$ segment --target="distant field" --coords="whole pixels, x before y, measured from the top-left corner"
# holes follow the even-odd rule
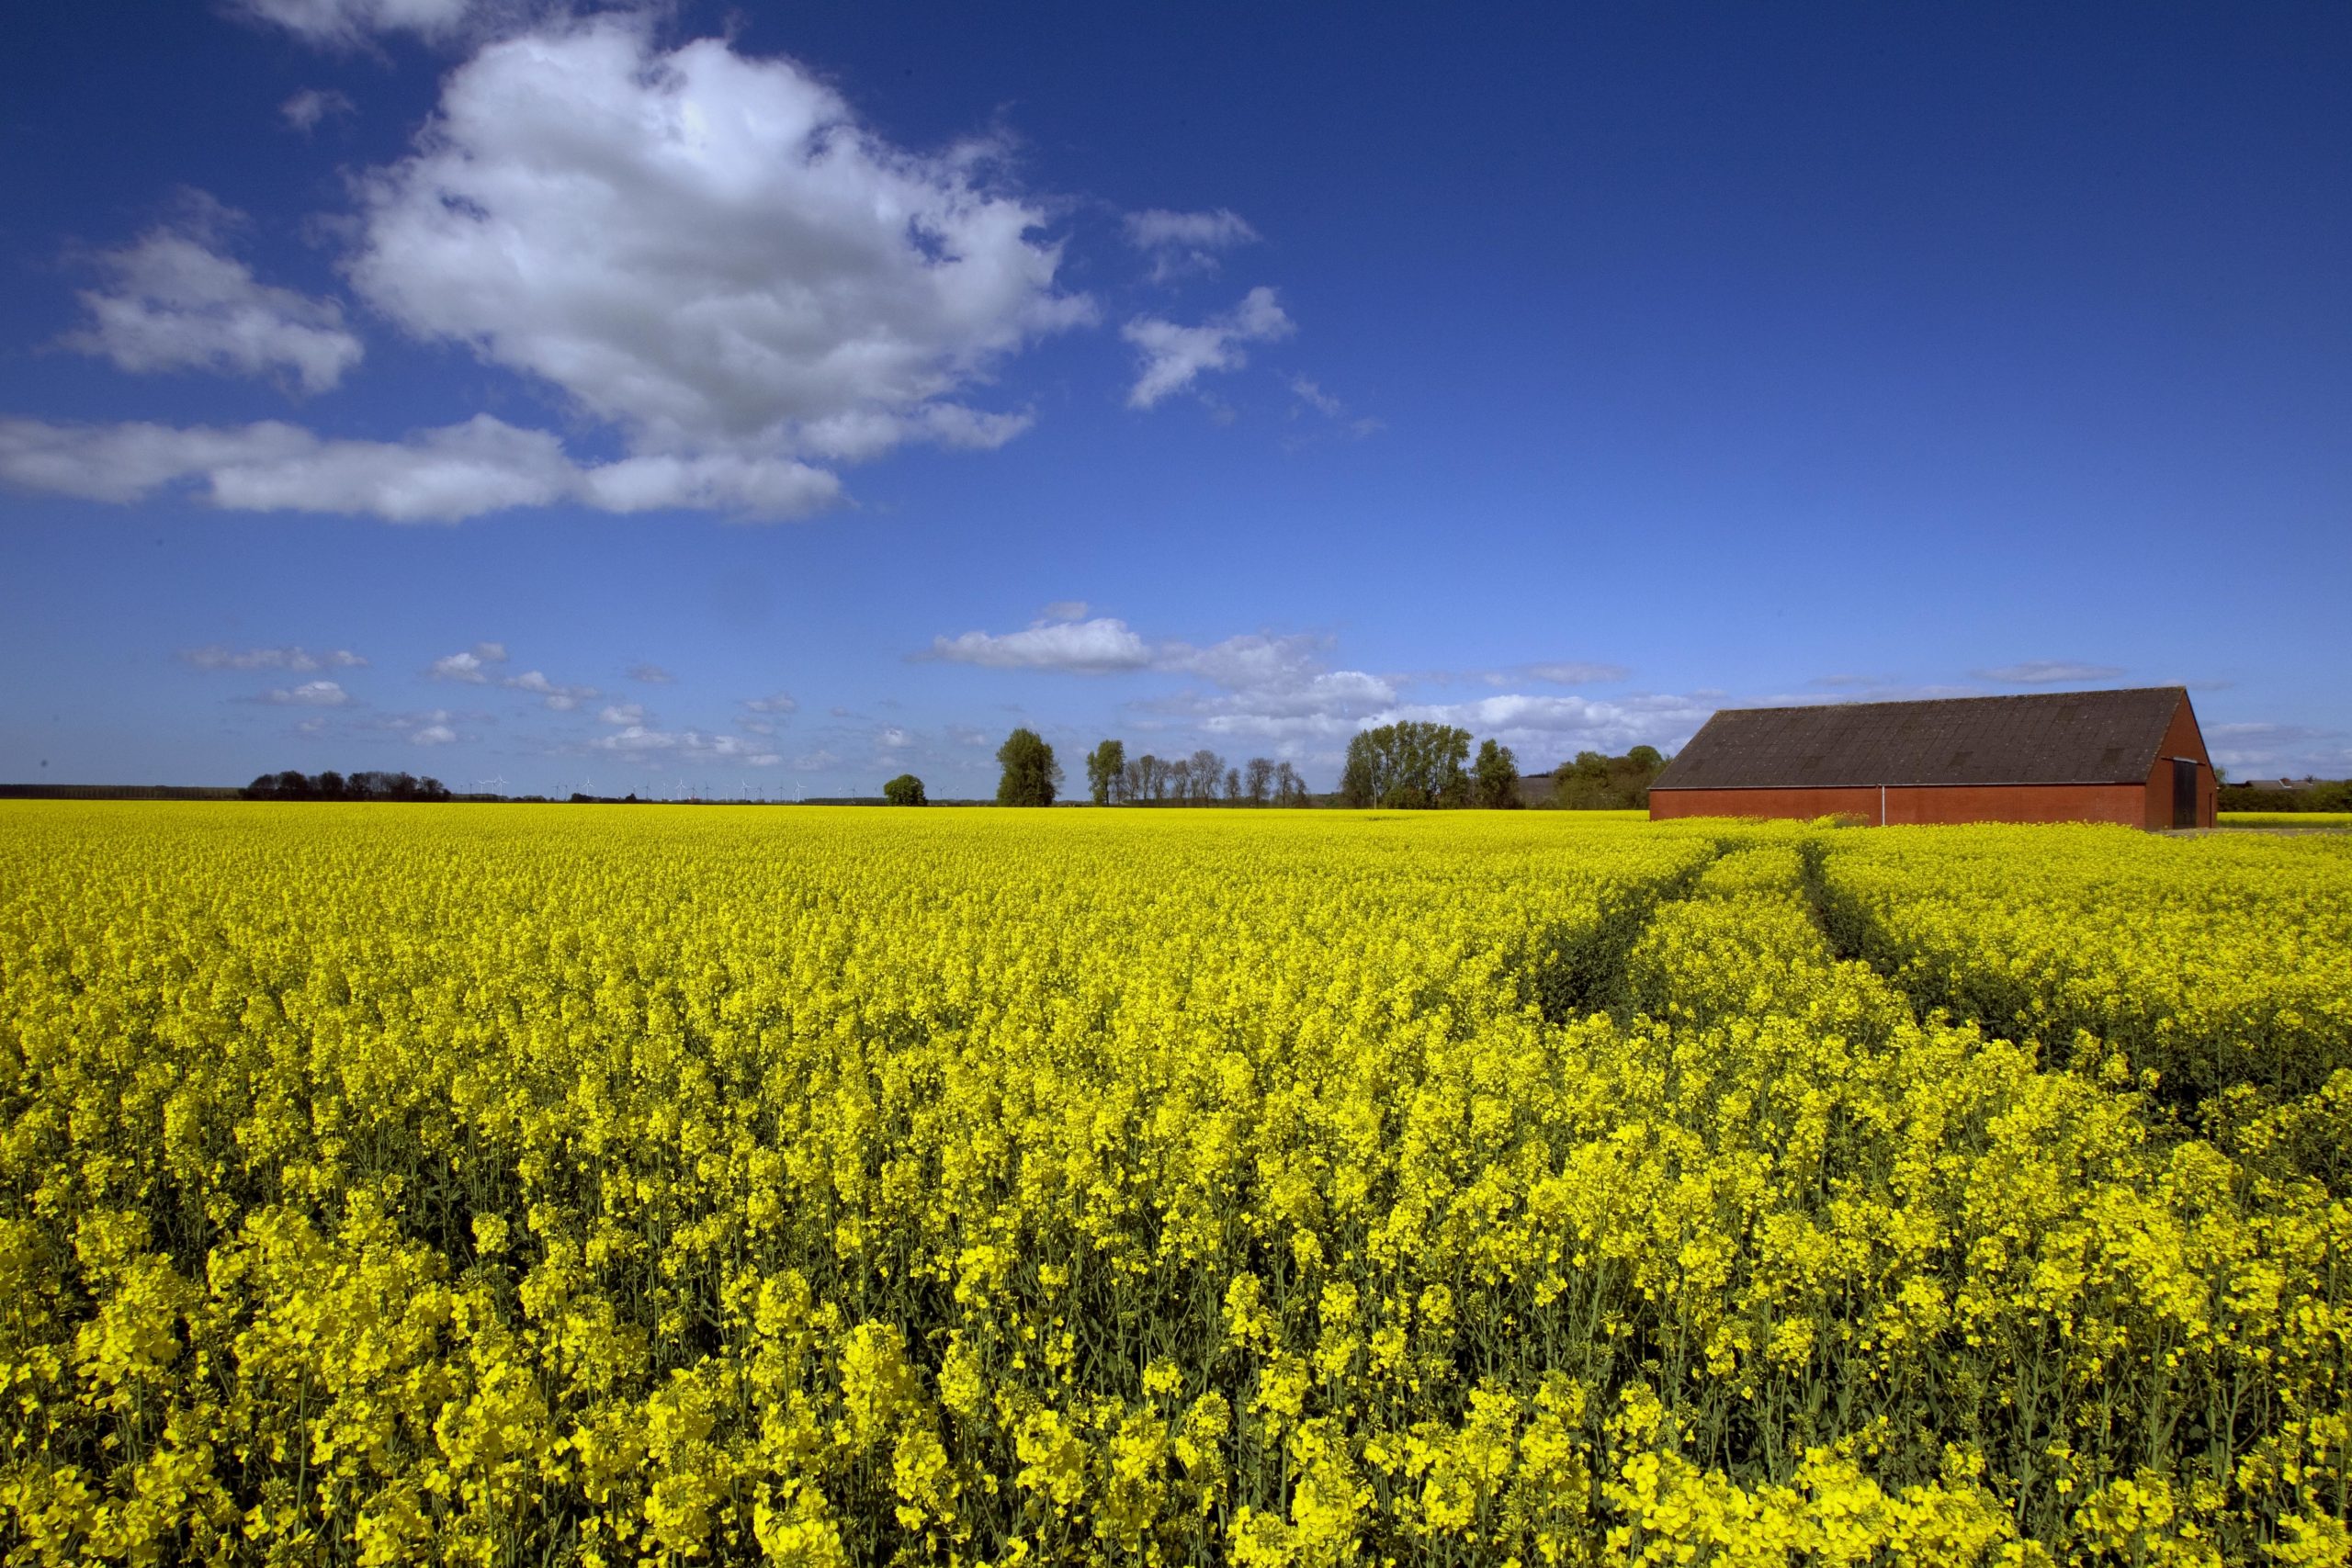
[[[2223,828],[2273,829],[2339,829],[2352,828],[2352,813],[2308,812],[2222,812],[2218,814],[2218,824]]]
[[[1073,1563],[2122,1562],[2323,1561],[2345,1546],[2352,1389],[2352,840],[2047,828],[1849,829],[1583,814],[130,804],[0,804],[0,1539],[8,1562]]]

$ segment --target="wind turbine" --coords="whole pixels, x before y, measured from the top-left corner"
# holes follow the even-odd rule
[[[478,787],[496,789],[503,789],[508,782],[502,775],[487,779],[477,780]]]

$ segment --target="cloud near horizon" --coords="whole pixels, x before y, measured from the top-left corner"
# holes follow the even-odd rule
[[[1971,674],[1979,680],[2009,684],[2048,684],[2112,681],[2127,672],[2120,667],[2066,660],[2029,660],[2006,666],[1971,671]]]

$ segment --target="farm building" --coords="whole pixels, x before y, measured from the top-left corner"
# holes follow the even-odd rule
[[[2214,826],[2217,782],[2188,694],[2180,686],[2144,689],[1731,710],[1716,712],[1650,787],[1653,819],[1704,816],[1799,818],[1853,815],[1881,825],[1995,821],[2096,821],[2154,829]]]

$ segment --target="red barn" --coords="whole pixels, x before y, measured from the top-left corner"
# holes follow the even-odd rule
[[[2093,821],[2154,829],[2213,827],[2218,785],[2187,691],[2177,687],[1718,711],[1650,786],[1652,819],[1705,816],[1800,818],[1855,815],[1879,824]]]

